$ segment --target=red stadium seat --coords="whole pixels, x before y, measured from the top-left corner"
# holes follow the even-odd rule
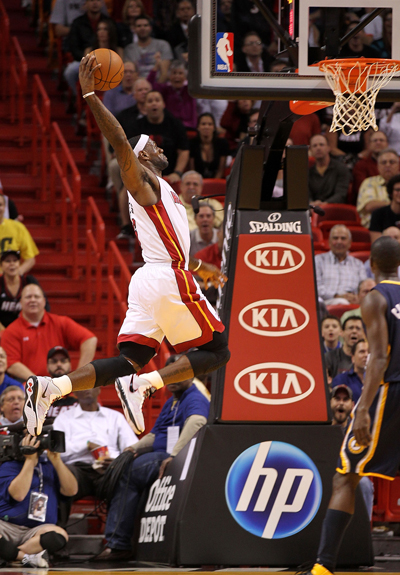
[[[333,315],[338,318],[340,319],[343,314],[347,311],[354,309],[356,309],[360,306],[357,304],[341,304],[337,305],[333,305],[327,306],[327,310],[329,315]]]
[[[385,522],[400,522],[400,476],[397,475],[392,482],[382,478],[374,478],[375,494],[375,504],[373,510],[373,520]]]
[[[216,195],[225,196],[226,188],[226,180],[217,178],[212,178],[208,179],[203,179],[203,186],[202,195]]]
[[[320,223],[324,221],[330,221],[347,222],[352,224],[350,225],[361,225],[360,219],[359,215],[355,206],[347,204],[321,204],[321,208],[325,211],[324,217],[313,212],[312,217],[312,225],[315,227],[319,226]]]
[[[366,250],[362,251],[358,251],[350,252],[350,255],[356,258],[361,260],[363,262],[367,261],[369,259],[370,255],[370,251]]]
[[[312,227],[311,229],[313,242],[322,242],[324,241],[324,237],[321,229],[316,227]]]

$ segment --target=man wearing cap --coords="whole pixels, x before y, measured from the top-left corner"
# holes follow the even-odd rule
[[[148,135],[142,134],[129,141],[117,120],[105,107],[94,91],[94,74],[97,69],[93,57],[88,55],[82,59],[79,72],[82,93],[90,108],[102,133],[114,148],[121,172],[121,176],[128,191],[130,212],[142,250],[145,263],[132,277],[129,288],[128,309],[118,337],[119,356],[94,361],[67,375],[52,379],[44,377],[30,377],[27,382],[24,417],[28,430],[35,435],[39,435],[49,407],[58,398],[74,391],[115,384],[128,422],[139,435],[145,428],[142,405],[151,390],[204,375],[224,366],[229,361],[230,355],[225,328],[216,312],[202,293],[192,274],[196,271],[208,288],[209,283],[216,287],[223,286],[227,279],[218,268],[189,256],[190,244],[189,228],[185,209],[175,191],[161,176],[169,162],[163,152]],[[145,366],[159,349],[165,336],[178,354],[185,352],[176,362],[157,370],[137,376],[137,372]],[[132,374],[134,378],[121,378]]]
[[[47,357],[47,370],[51,378],[52,377],[58,377],[70,373],[72,369],[71,362],[68,350],[61,346],[55,346],[49,350]],[[47,418],[54,418],[62,412],[70,409],[78,403],[77,399],[74,395],[70,394],[59,399],[52,404],[47,414]]]
[[[39,254],[39,251],[31,235],[25,225],[18,221],[5,218],[4,215],[6,206],[4,197],[0,193],[0,251],[3,252],[8,250],[19,251],[23,261],[19,270],[20,276],[30,271],[35,264],[35,256]]]
[[[97,339],[92,332],[78,324],[69,317],[45,312],[45,299],[41,286],[30,284],[23,288],[21,295],[21,315],[2,332],[2,344],[8,356],[8,374],[24,381],[34,374],[47,372],[47,350],[57,344],[70,349],[80,351],[79,366],[84,365],[93,359],[96,349]]]
[[[20,275],[20,269],[21,265],[20,258],[20,252],[15,250],[7,250],[0,253],[0,259],[1,266],[3,274],[0,277],[0,331],[2,331],[17,318],[21,310],[21,306],[20,302],[21,292],[24,286],[33,283],[40,285],[35,277],[31,275]]]
[[[365,339],[361,339],[354,343],[351,349],[351,356],[352,366],[349,370],[339,374],[332,380],[332,388],[345,385],[347,387],[352,391],[352,395],[355,403],[357,403],[362,391],[364,380],[365,371],[367,363],[369,351],[368,344]]]
[[[332,412],[332,425],[338,425],[342,427],[344,434],[346,430],[349,422],[350,414],[354,406],[353,393],[351,388],[344,384],[340,384],[332,389],[330,405]],[[372,514],[374,495],[374,486],[368,477],[362,477],[359,484],[362,493],[369,517],[372,518]]]

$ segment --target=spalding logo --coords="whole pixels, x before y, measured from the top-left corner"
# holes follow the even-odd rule
[[[315,387],[315,381],[313,377],[309,372],[302,368],[292,364],[276,362],[262,363],[250,366],[246,368],[237,374],[234,381],[234,386],[237,392],[246,399],[256,403],[272,405],[281,405],[293,403],[303,400],[311,394]]]
[[[268,274],[284,274],[289,273],[298,269],[302,266],[305,261],[305,255],[303,251],[297,247],[293,245],[280,242],[270,242],[262,244],[258,244],[247,251],[244,257],[244,261],[248,267],[258,272]]]
[[[305,328],[309,322],[309,314],[306,309],[296,303],[289,301],[276,299],[258,301],[248,305],[241,310],[238,319],[242,327],[247,330],[258,335],[274,337],[279,337],[294,334]]]

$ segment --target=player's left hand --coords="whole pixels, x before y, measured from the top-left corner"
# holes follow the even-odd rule
[[[97,64],[96,66],[92,66],[95,60],[95,56],[88,54],[82,58],[79,68],[79,79],[81,86],[82,92],[82,96],[90,92],[94,91],[94,71],[99,68],[102,64]]]
[[[207,290],[211,283],[215,288],[221,287],[225,284],[228,279],[226,275],[221,272],[217,267],[211,264],[205,263],[207,262],[202,262],[201,266],[195,273],[203,280],[205,288]]]
[[[356,414],[353,429],[354,435],[356,440],[359,445],[367,447],[371,442],[372,439],[370,431],[371,420],[368,411],[363,412],[356,412]]]

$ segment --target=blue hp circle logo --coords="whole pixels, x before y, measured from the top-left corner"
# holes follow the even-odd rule
[[[258,443],[247,449],[235,460],[230,469],[226,480],[225,493],[228,507],[233,517],[241,527],[257,536],[268,539],[278,539],[291,536],[305,528],[313,519],[319,508],[322,495],[322,482],[318,471],[311,458],[298,448],[290,444],[277,441]]]

